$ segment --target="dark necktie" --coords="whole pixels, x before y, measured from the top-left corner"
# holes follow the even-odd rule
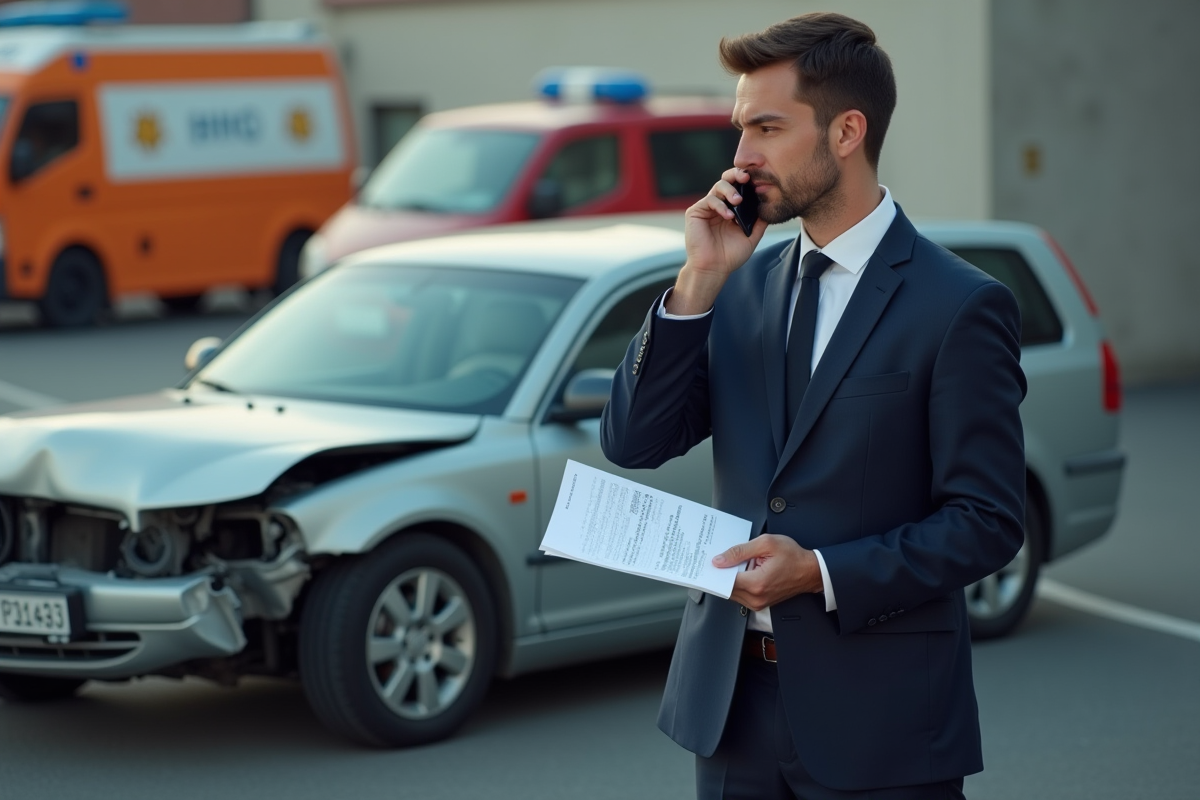
[[[819,293],[819,278],[833,262],[829,257],[813,249],[804,256],[801,266],[800,288],[788,338],[785,362],[787,419],[786,428],[789,432],[796,416],[811,376]]]

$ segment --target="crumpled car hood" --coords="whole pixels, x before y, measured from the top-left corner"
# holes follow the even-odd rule
[[[140,528],[140,511],[210,504],[258,495],[291,466],[316,453],[346,447],[399,443],[452,443],[468,440],[479,428],[478,416],[412,411],[333,403],[173,391],[0,417],[0,494],[73,502],[123,512],[133,528]]]

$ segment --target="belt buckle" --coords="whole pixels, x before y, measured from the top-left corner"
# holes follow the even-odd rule
[[[768,658],[766,649],[768,640],[774,643],[774,639],[772,637],[764,636],[761,639],[762,656],[763,660],[769,663],[777,663],[777,659],[772,658]]]

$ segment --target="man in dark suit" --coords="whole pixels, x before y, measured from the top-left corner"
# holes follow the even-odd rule
[[[757,537],[713,559],[719,567],[743,564],[730,601],[693,591],[682,622],[659,719],[661,729],[697,756],[697,788],[700,798],[961,798],[963,776],[983,769],[963,587],[1006,565],[1023,542],[1024,458],[1019,408],[1026,386],[1019,364],[1019,311],[1007,288],[919,235],[876,178],[880,151],[897,93],[890,63],[867,26],[838,14],[810,14],[720,44],[725,69],[740,76],[733,122],[743,132],[733,167],[686,215],[687,260],[674,287],[656,302],[617,374],[601,430],[606,457],[625,468],[653,468],[713,436],[716,507],[752,521]],[[734,223],[728,206],[753,190],[761,200],[760,218],[748,238]],[[803,231],[794,242],[754,252],[768,224],[799,217]]]

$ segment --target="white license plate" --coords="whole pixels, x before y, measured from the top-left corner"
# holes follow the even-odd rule
[[[69,609],[66,596],[47,593],[23,593],[0,591],[0,632],[13,633],[69,636],[71,632]]]

